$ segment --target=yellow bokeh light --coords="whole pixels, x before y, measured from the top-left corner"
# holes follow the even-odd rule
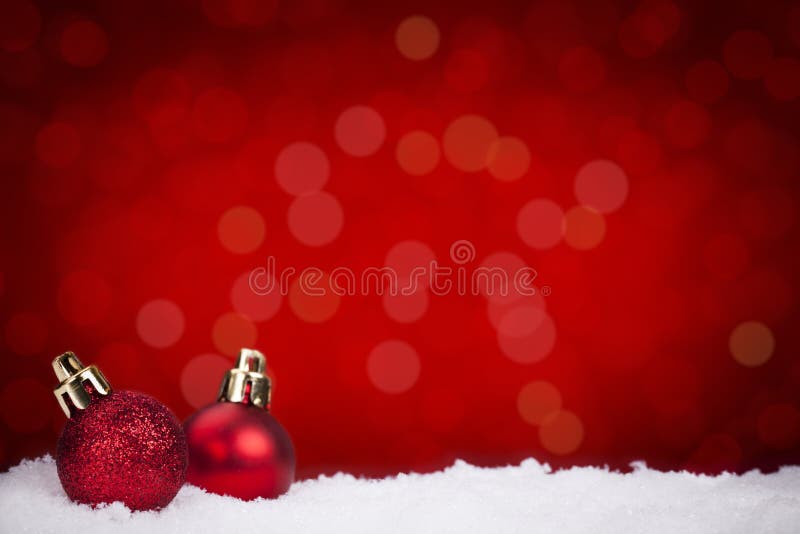
[[[443,141],[443,150],[446,158],[457,169],[467,172],[476,172],[486,168],[491,148],[499,136],[496,128],[490,121],[483,117],[476,115],[464,115],[453,121],[444,132]]]
[[[329,275],[325,273],[318,279],[313,279],[301,277],[294,280],[289,289],[288,300],[291,311],[300,319],[309,323],[322,323],[334,316],[340,304],[341,297],[332,289]]]
[[[775,339],[769,327],[759,321],[748,321],[740,324],[732,331],[729,340],[729,348],[734,359],[740,364],[747,367],[756,367],[762,365],[768,361],[772,355],[775,347]]]
[[[236,254],[244,254],[252,252],[259,248],[265,238],[265,225],[262,217],[256,209],[246,206],[235,206],[226,211],[219,220],[217,229],[219,239],[224,248]]]
[[[561,407],[562,401],[561,395],[557,388],[549,382],[543,381],[535,381],[524,386],[520,391],[517,397],[517,409],[522,419],[526,422],[532,425],[539,425],[551,414],[558,411]]]
[[[531,158],[530,152],[527,146],[521,139],[515,137],[505,136],[496,140],[490,147],[487,167],[490,174],[500,181],[514,181],[519,179],[527,173],[530,166]]]
[[[600,244],[605,236],[606,230],[606,225],[604,217],[601,214],[590,208],[582,206],[576,206],[568,211],[565,215],[564,222],[564,239],[567,244],[576,249],[581,250],[586,250],[594,248]]]
[[[438,142],[434,136],[427,132],[418,130],[407,133],[399,139],[396,149],[396,156],[399,166],[407,173],[411,175],[418,176],[424,175],[433,171],[439,163],[440,157],[440,151]]]
[[[258,335],[256,326],[246,317],[238,313],[230,312],[220,316],[215,322],[212,329],[212,340],[215,346],[220,353],[228,355],[236,355],[244,347],[251,347],[255,345]]]
[[[577,415],[570,411],[564,410],[559,410],[548,415],[543,421],[539,429],[539,436],[542,446],[550,452],[559,455],[567,455],[577,450],[580,446],[584,437],[584,429],[583,424]]]
[[[440,34],[437,26],[430,18],[416,15],[406,18],[399,25],[395,34],[395,42],[398,50],[402,55],[408,59],[418,61],[426,59],[432,56],[438,48],[440,40]]]

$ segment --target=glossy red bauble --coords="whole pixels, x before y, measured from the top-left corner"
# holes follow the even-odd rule
[[[251,404],[232,402],[220,402],[201,409],[190,417],[184,425],[189,451],[190,463],[187,475],[188,482],[213,493],[232,496],[247,500],[260,497],[273,498],[286,492],[294,480],[295,466],[295,452],[289,435],[276,419],[265,409]]]
[[[59,478],[66,493],[73,501],[93,505],[120,501],[133,510],[149,510],[161,508],[169,504],[184,483],[187,464],[187,450],[185,437],[178,419],[162,404],[148,395],[125,391],[112,391],[105,395],[93,394],[85,409],[75,410],[66,424],[58,441],[56,459]]]

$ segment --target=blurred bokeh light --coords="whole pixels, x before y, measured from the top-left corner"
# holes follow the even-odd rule
[[[68,349],[101,366],[112,385],[146,392],[163,400],[182,419],[213,398],[222,375],[242,345],[265,351],[274,382],[273,411],[294,437],[302,477],[341,469],[370,474],[437,469],[460,457],[481,465],[502,465],[533,456],[557,466],[596,464],[622,468],[641,458],[655,467],[713,472],[800,463],[800,374],[798,212],[800,157],[800,6],[797,2],[708,4],[665,0],[616,1],[552,0],[444,3],[319,0],[131,2],[5,0],[0,6],[0,159],[3,235],[0,263],[0,315],[3,373],[0,379],[0,465],[52,451],[63,419],[52,394],[51,358]],[[482,281],[473,294],[442,293],[425,283],[408,294],[308,295],[298,277],[288,280],[286,294],[252,292],[250,272],[266,266],[270,257],[280,269],[316,267],[322,287],[336,285],[338,270],[391,266],[403,282],[432,261],[467,272],[482,268],[535,269],[536,295],[492,295]],[[279,283],[278,272],[265,274],[258,284]]]

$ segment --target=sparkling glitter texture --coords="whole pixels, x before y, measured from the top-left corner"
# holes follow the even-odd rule
[[[242,403],[220,402],[201,409],[187,420],[184,426],[186,433],[191,461],[187,475],[187,481],[214,493],[232,496],[247,500],[260,497],[275,498],[287,491],[294,479],[295,471],[295,452],[289,435],[273,416],[263,408]]]
[[[163,404],[144,394],[126,391],[113,391],[107,396],[95,395],[86,409],[77,411],[67,422],[58,441],[56,458],[59,478],[66,493],[74,501],[92,505],[120,501],[133,510],[149,510],[162,508],[171,502],[185,481],[187,462],[186,440],[179,421]]]

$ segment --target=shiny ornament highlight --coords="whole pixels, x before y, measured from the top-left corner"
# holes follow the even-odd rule
[[[53,360],[53,368],[61,382],[54,392],[68,419],[58,441],[56,456],[58,474],[65,493],[74,501],[91,505],[120,501],[132,510],[152,510],[161,508],[170,503],[184,483],[187,466],[186,439],[179,422],[169,409],[152,397],[136,392],[112,390],[102,373],[96,366],[84,367],[75,355],[68,352]]]
[[[201,409],[190,417],[184,424],[190,460],[186,481],[213,493],[232,496],[246,500],[258,498],[275,498],[286,492],[294,481],[295,467],[295,454],[293,445],[287,432],[269,412],[270,382],[265,373],[266,359],[259,351],[242,349],[237,366],[226,373],[221,386],[218,402]]]

